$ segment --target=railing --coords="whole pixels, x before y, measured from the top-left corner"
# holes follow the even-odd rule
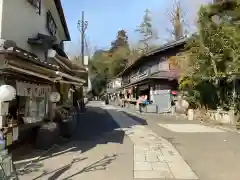
[[[175,79],[179,77],[179,71],[174,69],[170,70],[172,69],[166,68],[166,66],[165,65],[161,67],[160,68],[158,63],[157,65],[150,67],[142,72],[140,74],[139,72],[133,75],[128,79],[130,80],[124,79],[122,82],[122,84],[123,86],[128,84],[131,83],[135,82],[144,78],[148,76],[160,77],[165,78]]]
[[[138,80],[138,74],[136,74],[130,77],[130,82],[134,82]]]
[[[124,86],[130,83],[131,82],[127,79],[125,79],[123,80],[121,85]]]
[[[164,78],[169,79],[177,79],[179,76],[179,71],[177,70],[159,70],[159,71],[152,73],[151,72],[151,76]]]
[[[142,79],[150,75],[152,76],[156,76],[159,77],[157,76],[164,78],[176,79],[179,75],[179,71],[175,70],[160,70],[160,69],[157,71],[152,72],[150,67],[149,69],[148,67],[148,69],[141,73],[139,73],[130,77],[130,82],[128,83],[132,83]]]
[[[130,80],[131,84],[133,82],[135,82],[143,78],[148,76],[150,71],[150,68],[147,69],[141,73],[138,73],[134,75],[131,77],[130,76]]]
[[[147,76],[148,76],[149,72],[150,69],[146,69],[146,70],[141,73],[140,73],[138,78],[141,79]]]

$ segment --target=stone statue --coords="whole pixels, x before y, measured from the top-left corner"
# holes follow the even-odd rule
[[[177,98],[177,100],[175,104],[176,108],[176,112],[179,113],[186,113],[188,109],[189,105],[189,104],[180,94]]]

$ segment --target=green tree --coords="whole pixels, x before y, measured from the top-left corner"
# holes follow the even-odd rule
[[[124,48],[129,49],[128,38],[127,34],[125,30],[121,30],[117,32],[116,40],[115,40],[111,43],[111,47],[109,51],[112,52],[118,49],[119,48]]]
[[[109,66],[110,66],[108,69],[109,75],[110,77],[114,77],[124,69],[128,63],[127,60],[131,52],[128,41],[128,37],[126,32],[125,30],[121,30],[117,32],[117,34],[116,39],[111,43],[111,47],[108,52]]]
[[[218,4],[209,5],[201,7],[199,13],[198,28],[198,32],[189,43],[192,61],[197,64],[197,70],[195,67],[195,73],[199,72],[207,77],[211,77],[213,79],[225,77],[230,73],[239,73],[240,63],[240,27],[236,24],[236,20],[238,15],[234,15],[239,7],[236,4],[234,9],[226,10],[223,13],[223,10],[226,5],[223,3],[216,3]],[[237,2],[236,0],[234,4]]]
[[[218,94],[218,98],[220,101],[220,105],[224,105],[224,97],[226,101],[226,92],[227,82],[231,81],[231,74],[235,73],[239,73],[240,67],[240,28],[238,23],[239,19],[239,0],[228,2],[218,2],[214,4],[209,4],[200,8],[198,22],[198,29],[197,33],[190,38],[187,44],[185,51],[185,55],[188,56],[186,65],[181,65],[184,67],[183,76],[184,81],[180,82],[183,84],[188,84],[186,82],[186,76],[189,83],[190,81],[195,83],[191,83],[195,88],[199,83],[205,82],[212,83],[216,87]]]
[[[147,8],[143,17],[142,23],[136,28],[138,29],[134,30],[140,34],[140,36],[141,36],[139,41],[140,45],[144,45],[144,48],[140,50],[144,51],[148,51],[150,46],[151,46],[153,40],[157,39],[157,34],[154,32],[152,24],[152,19],[150,13],[150,12]]]
[[[92,85],[95,92],[95,94],[101,93],[106,88],[106,84],[108,80],[114,78],[118,74],[125,68],[128,63],[128,58],[131,53],[128,42],[128,38],[127,33],[123,30],[121,30],[117,32],[117,34],[116,38],[111,44],[111,46],[109,50],[97,50],[94,54],[89,64],[89,67],[92,79]]]
[[[108,51],[104,50],[96,50],[96,51],[89,62],[89,75],[91,79],[92,85],[92,90],[94,95],[99,95],[104,91],[106,84],[106,77],[110,76],[109,75],[107,71],[109,67],[108,58]]]

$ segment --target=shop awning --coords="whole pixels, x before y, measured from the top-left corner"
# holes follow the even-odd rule
[[[85,81],[85,80],[78,78],[72,76],[61,72],[59,71],[55,71],[56,76],[54,77],[49,74],[49,76],[29,70],[25,69],[21,67],[18,67],[14,65],[6,63],[5,65],[5,69],[9,69],[15,71],[28,75],[34,76],[40,78],[45,79],[52,82],[59,82],[69,84],[81,85],[86,82]],[[63,80],[63,78],[68,79],[69,79],[69,81]]]
[[[40,74],[32,71],[28,70],[18,67],[14,66],[15,65],[6,64],[5,67],[5,69],[7,69],[19,72],[24,74],[33,76],[44,79],[49,81],[54,82],[54,79],[49,77],[45,75]]]
[[[60,80],[57,82],[65,84],[72,84],[78,86],[82,86],[83,84],[84,83],[79,83],[71,81]]]
[[[56,50],[52,49],[51,48],[48,52],[48,58],[55,62],[64,70],[69,73],[67,73],[58,71],[57,73],[58,75],[68,79],[70,79],[77,82],[84,84],[86,86],[88,83],[88,72],[87,68],[81,66],[81,65],[74,62],[65,57],[62,56],[58,54]]]
[[[81,83],[85,83],[86,81],[80,78],[72,76],[62,72],[58,71],[56,71],[56,74],[60,76],[60,77],[64,77],[64,78],[68,79]]]
[[[82,65],[77,64],[65,57],[59,55],[56,50],[51,49],[49,50],[48,51],[48,58],[53,59],[60,65],[67,70],[73,72],[78,72],[87,73],[87,69],[86,68],[81,66]]]
[[[9,48],[0,50],[1,57],[1,65],[0,69],[3,71],[8,72],[5,70],[9,70],[9,72],[15,72],[24,75],[28,75],[30,79],[30,77],[35,77],[39,79],[44,79],[51,82],[59,82],[71,84],[82,85],[87,82],[87,78],[86,80],[78,76],[76,76],[77,72],[72,72],[71,68],[70,67],[71,72],[63,72],[60,67],[57,63],[42,62],[38,57],[30,52],[29,52],[18,47],[11,47]],[[59,57],[60,56],[55,53],[56,57],[54,58],[58,59]],[[86,73],[83,74],[87,74],[86,70],[85,71]],[[77,69],[80,70],[80,68]]]

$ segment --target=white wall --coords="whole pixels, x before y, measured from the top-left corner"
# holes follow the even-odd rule
[[[2,9],[3,5],[2,7],[3,3],[3,0],[0,0],[0,21],[1,23],[2,21]],[[1,35],[2,28],[1,27],[2,27],[0,22],[0,34]]]
[[[37,12],[37,9],[33,6],[26,0],[0,0],[0,7],[2,3],[2,15],[1,32],[1,39],[12,40],[16,42],[19,47],[37,54],[43,61],[45,58],[43,49],[30,46],[27,42],[28,38],[34,37],[39,33],[50,35],[46,27],[46,11],[50,10],[56,23],[58,28],[56,36],[59,43],[66,38],[64,32],[61,22],[59,17],[53,0],[42,0],[41,12],[40,16]],[[1,14],[0,19],[1,21]],[[0,9],[1,11],[1,6]]]
[[[115,80],[114,84],[114,88],[120,88],[121,86],[121,81],[122,80],[119,79]]]
[[[116,78],[118,79],[113,80],[108,84],[109,88],[117,88],[121,87],[121,78]]]

